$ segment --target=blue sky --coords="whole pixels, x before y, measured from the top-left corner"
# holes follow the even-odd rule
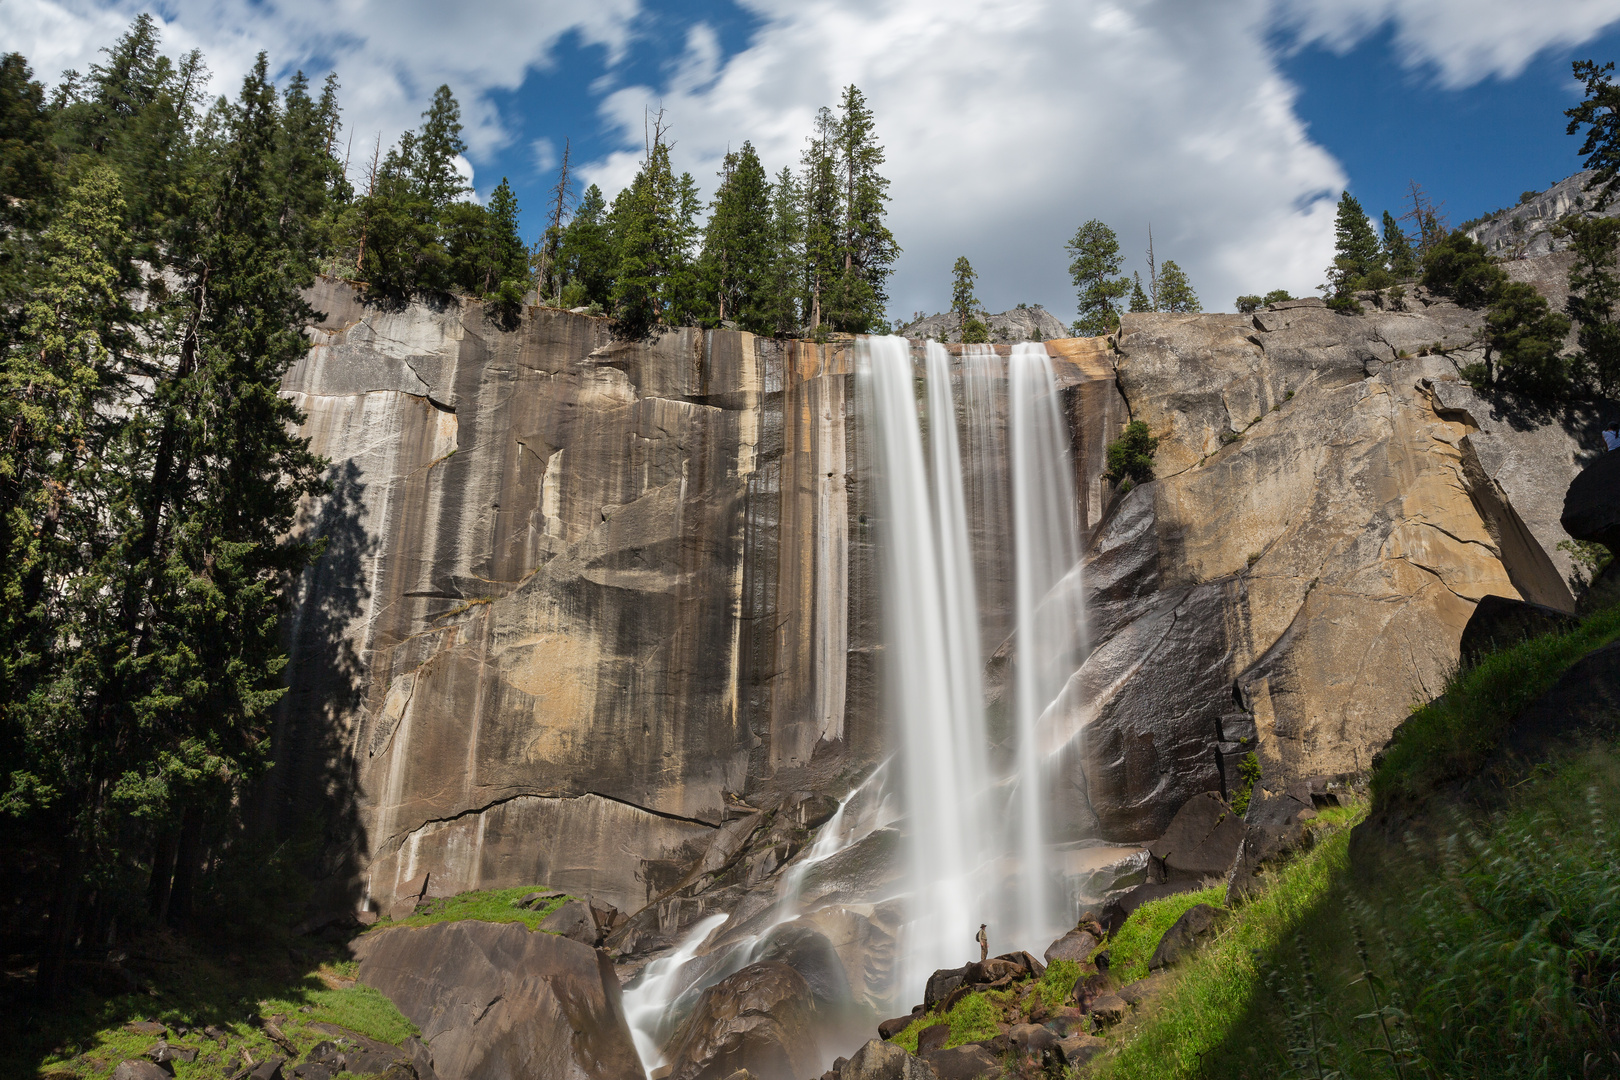
[[[770,170],[795,163],[814,112],[852,81],[868,94],[889,156],[891,223],[903,252],[890,288],[893,317],[945,306],[951,263],[966,254],[980,273],[980,298],[993,309],[1040,301],[1066,319],[1074,312],[1063,242],[1089,217],[1114,226],[1133,269],[1141,267],[1150,223],[1158,255],[1183,265],[1209,310],[1229,309],[1236,294],[1280,286],[1305,294],[1319,284],[1332,253],[1332,202],[1347,185],[1373,214],[1399,206],[1410,178],[1444,201],[1453,224],[1512,202],[1576,169],[1578,140],[1564,135],[1561,112],[1577,99],[1569,59],[1620,57],[1620,0],[1041,0],[591,0],[487,0],[475,11],[430,0],[166,0],[154,10],[174,51],[199,46],[227,92],[263,47],[279,71],[338,69],[357,162],[379,133],[386,145],[415,122],[439,82],[449,82],[464,106],[471,164],[481,193],[508,175],[526,208],[525,231],[538,232],[557,153],[568,139],[582,182],[598,181],[610,197],[635,172],[646,108],[665,107],[677,163],[708,189],[723,153],[751,138]],[[66,66],[86,67],[144,5],[134,0],[0,0],[0,48],[21,50],[47,80]]]

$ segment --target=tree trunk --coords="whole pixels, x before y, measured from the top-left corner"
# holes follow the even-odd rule
[[[202,860],[203,817],[201,811],[195,806],[188,806],[184,812],[180,830],[169,911],[172,919],[181,920],[188,918],[192,911],[196,879]]]
[[[81,867],[82,853],[76,838],[70,838],[68,849],[64,852],[52,891],[45,942],[36,973],[36,991],[41,999],[50,1000],[60,997],[66,988],[66,965],[79,925],[79,910],[82,893]]]
[[[177,837],[175,830],[167,828],[159,837],[155,845],[148,892],[149,913],[157,923],[162,924],[166,921],[172,895]]]

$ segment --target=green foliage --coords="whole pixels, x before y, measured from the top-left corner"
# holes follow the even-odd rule
[[[1358,200],[1346,191],[1341,194],[1335,221],[1335,259],[1328,271],[1328,279],[1335,297],[1343,297],[1363,286],[1362,281],[1373,269],[1384,269],[1384,256],[1371,224]]]
[[[989,339],[989,328],[980,315],[980,304],[974,292],[974,287],[977,277],[966,256],[957,258],[953,268],[952,311],[958,317],[962,343],[986,343]]]
[[[605,306],[610,302],[613,275],[615,270],[612,239],[606,221],[607,206],[599,186],[591,184],[583,195],[559,242],[559,275],[563,283],[563,307],[575,307],[593,303]]]
[[[426,909],[399,920],[382,919],[371,928],[371,932],[390,926],[423,926],[452,921],[473,920],[495,923],[522,923],[531,930],[537,930],[541,922],[571,898],[567,896],[553,898],[539,908],[532,910],[515,907],[515,902],[525,894],[543,890],[545,886],[525,886],[514,888],[466,892],[431,902]]]
[[[695,316],[698,305],[693,246],[697,236],[697,195],[689,173],[677,178],[671,170],[669,151],[660,128],[655,134],[646,159],[631,186],[621,191],[608,215],[617,257],[611,296],[615,336],[623,340],[646,340],[654,335],[659,324],[683,325]]]
[[[1606,546],[1595,542],[1567,539],[1557,543],[1557,549],[1568,553],[1576,569],[1580,587],[1588,586],[1612,560],[1612,554]]]
[[[1257,311],[1264,303],[1263,297],[1255,294],[1247,294],[1237,297],[1235,302],[1238,312],[1246,314],[1251,314]]]
[[[1554,227],[1555,234],[1570,238],[1574,260],[1568,274],[1569,294],[1565,310],[1576,327],[1579,352],[1572,363],[1582,380],[1595,388],[1601,395],[1610,396],[1620,387],[1620,318],[1615,314],[1620,305],[1620,219],[1609,217],[1590,218],[1572,215]]]
[[[1123,262],[1117,236],[1112,229],[1099,220],[1093,219],[1081,225],[1065,248],[1071,256],[1070,270],[1071,278],[1078,291],[1079,316],[1073,327],[1076,336],[1097,336],[1110,333],[1119,326],[1118,302],[1129,292],[1130,281],[1118,276]]]
[[[1269,292],[1262,298],[1264,304],[1268,305],[1288,301],[1294,299],[1290,293],[1284,289],[1276,289]]]
[[[1132,913],[1114,936],[1097,950],[1109,952],[1109,975],[1122,985],[1147,976],[1149,962],[1164,935],[1176,921],[1191,908],[1201,903],[1219,908],[1224,905],[1225,885],[1221,884],[1197,891],[1178,894],[1143,904]]]
[[[1151,312],[1153,308],[1151,300],[1142,287],[1140,272],[1133,272],[1131,291],[1129,303],[1129,311],[1133,313]]]
[[[966,994],[948,1013],[931,1012],[915,1020],[891,1041],[913,1054],[917,1053],[918,1037],[924,1029],[947,1023],[951,1029],[945,1046],[952,1047],[995,1037],[999,1030],[1000,1013],[983,991]]]
[[[712,305],[714,319],[736,321],[746,330],[769,333],[772,328],[766,298],[773,255],[771,189],[770,181],[751,143],[745,142],[740,151],[727,154],[720,173],[721,183],[711,204],[700,264],[705,305]]]
[[[1385,210],[1382,219],[1382,251],[1383,263],[1396,280],[1404,281],[1417,277],[1418,263],[1409,238],[1391,213]]]
[[[1574,662],[1594,648],[1620,638],[1620,607],[1593,613],[1568,632],[1532,638],[1488,656],[1473,667],[1454,672],[1440,697],[1418,708],[1398,728],[1376,764],[1370,782],[1375,798],[1419,797],[1450,779],[1473,774],[1499,743],[1514,715],[1543,692]]]
[[[887,156],[876,140],[875,119],[860,90],[852,84],[844,88],[837,124],[830,130],[838,191],[838,216],[833,274],[823,308],[824,317],[840,332],[861,333],[885,326],[883,311],[887,302],[886,283],[900,250],[885,223],[888,181],[879,171]]]
[[[1234,791],[1231,803],[1233,813],[1241,817],[1246,814],[1254,788],[1261,778],[1262,772],[1256,752],[1250,752],[1240,760],[1238,768],[1238,783]]]
[[[1046,969],[1038,984],[1038,991],[1044,1004],[1049,1011],[1054,1011],[1064,1005],[1071,990],[1084,972],[1078,961],[1060,959],[1052,962]]]
[[[1150,434],[1150,430],[1144,421],[1131,421],[1126,426],[1120,438],[1109,443],[1106,449],[1106,456],[1108,467],[1106,474],[1111,481],[1118,483],[1129,481],[1133,484],[1153,480],[1153,455],[1156,451],[1158,440]]]
[[[1166,260],[1161,266],[1159,282],[1159,298],[1161,310],[1172,313],[1196,313],[1201,311],[1200,303],[1184,271],[1172,260]]]
[[[1450,297],[1462,307],[1484,308],[1494,297],[1506,275],[1490,259],[1484,247],[1458,230],[1439,241],[1424,258],[1422,284],[1436,292]]]
[[[1608,206],[1620,181],[1620,88],[1612,82],[1613,61],[1600,66],[1590,59],[1572,63],[1573,78],[1584,84],[1584,100],[1564,112],[1569,118],[1567,133],[1575,136],[1585,124],[1587,131],[1579,153],[1584,156],[1583,167],[1594,172],[1585,187],[1585,191],[1595,193],[1590,209],[1598,213]]]

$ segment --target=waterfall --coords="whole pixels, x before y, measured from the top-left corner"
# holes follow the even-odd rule
[[[1069,913],[1051,910],[1056,883],[1042,872],[1043,853],[1050,838],[1050,786],[1038,740],[1042,724],[1085,654],[1086,634],[1080,563],[1079,521],[1068,426],[1064,419],[1050,358],[1041,344],[1019,344],[1012,347],[1008,368],[1010,466],[1012,494],[1015,582],[1015,673],[1014,702],[1017,724],[1017,816],[1019,832],[1021,923],[1039,936],[1067,928]]]
[[[1057,907],[1057,877],[1047,872],[1051,803],[1046,763],[1037,741],[1045,719],[1084,654],[1084,615],[1080,590],[1078,518],[1068,432],[1050,359],[1041,345],[1013,346],[1005,382],[1007,410],[1004,442],[996,406],[1001,363],[989,347],[964,349],[962,380],[968,448],[959,443],[950,353],[932,341],[926,351],[926,440],[918,418],[918,392],[908,341],[879,336],[862,341],[857,372],[866,416],[883,570],[883,607],[888,710],[898,730],[909,861],[907,926],[902,934],[899,992],[915,995],[930,972],[976,958],[972,938],[978,922],[988,922],[995,952],[1024,948],[1038,952],[1072,917]],[[1010,503],[1011,522],[976,521],[982,545],[1010,539],[1013,568],[1013,745],[1010,771],[994,777],[983,682],[980,597],[988,594],[975,579],[963,460],[988,516]]]

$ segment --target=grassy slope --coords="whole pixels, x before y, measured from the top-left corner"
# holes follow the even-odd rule
[[[1620,1030],[1601,1030],[1620,1004],[1620,749],[1598,744],[1539,769],[1516,789],[1509,807],[1489,821],[1472,824],[1452,810],[1433,807],[1428,813],[1450,815],[1458,830],[1438,851],[1386,849],[1382,857],[1395,869],[1374,886],[1350,872],[1345,813],[1324,814],[1326,833],[1314,849],[1285,869],[1270,890],[1242,907],[1213,943],[1178,971],[1156,1004],[1114,1035],[1115,1046],[1087,1075],[1112,1078],[1245,1077],[1334,1074],[1347,1078],[1425,1075],[1520,1076],[1578,1074],[1583,1055],[1620,1037]],[[1590,616],[1578,630],[1522,643],[1451,679],[1444,700],[1417,709],[1373,776],[1374,799],[1420,802],[1436,785],[1477,771],[1515,714],[1585,653],[1620,636],[1620,610]]]
[[[199,1050],[196,1063],[176,1062],[176,1080],[220,1080],[241,1068],[243,1048],[257,1061],[287,1053],[262,1031],[260,1020],[281,1015],[280,1029],[302,1054],[327,1036],[308,1027],[317,1021],[334,1024],[394,1045],[418,1031],[384,995],[352,981],[356,966],[343,946],[318,947],[304,959],[284,941],[260,942],[258,948],[211,946],[163,931],[147,937],[129,947],[146,976],[146,991],[105,998],[81,990],[57,1007],[29,1016],[0,1017],[0,1045],[13,1052],[0,1055],[0,1077],[105,1078],[123,1060],[139,1056],[157,1040],[125,1030],[130,1021],[150,1020],[197,1029],[211,1024],[228,1032],[228,1050],[199,1034],[169,1039],[172,1044]],[[535,887],[467,893],[435,902],[422,912],[397,921],[383,920],[371,928],[422,926],[461,919],[523,923],[531,929],[569,898],[560,896],[533,912],[514,908],[512,902]],[[309,938],[292,943],[308,948]]]

